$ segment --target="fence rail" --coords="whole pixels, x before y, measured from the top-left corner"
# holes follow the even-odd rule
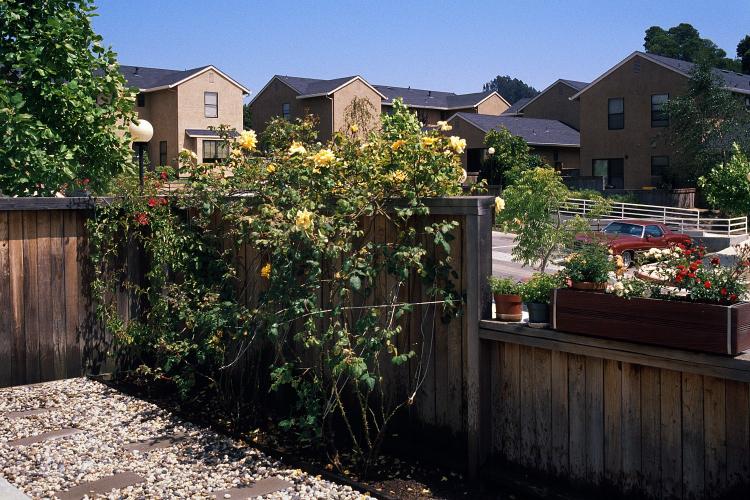
[[[641,219],[657,221],[679,231],[701,231],[724,235],[743,235],[748,233],[748,224],[747,217],[723,218],[706,217],[703,210],[692,208],[679,208],[653,205],[613,202],[610,209],[601,216],[602,220]],[[567,216],[586,215],[595,211],[597,207],[597,201],[574,198],[569,198],[560,213]]]

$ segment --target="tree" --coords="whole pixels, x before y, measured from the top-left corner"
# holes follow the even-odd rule
[[[124,77],[119,72],[115,53],[101,44],[102,38],[92,30],[90,20],[95,9],[90,0],[48,0],[41,2],[5,0],[0,9],[0,122],[3,130],[0,134],[0,190],[7,195],[50,195],[80,180],[90,179],[89,188],[95,191],[103,191],[114,177],[133,165],[126,126],[136,117],[133,111],[134,92],[126,88]]]
[[[489,184],[499,185],[505,187],[516,181],[524,171],[543,165],[541,158],[531,153],[531,149],[523,138],[512,135],[505,127],[498,130],[491,130],[486,134],[484,142],[488,149],[489,155],[482,168],[481,178],[487,180]]]
[[[705,175],[698,180],[698,184],[701,188],[708,204],[729,217],[747,215],[750,211],[750,160],[735,143],[732,156],[728,161],[717,165]]]
[[[727,57],[726,52],[709,39],[701,38],[698,30],[688,23],[683,23],[665,30],[658,26],[652,26],[646,30],[644,40],[645,52],[697,63],[702,62],[714,67],[733,70],[739,70],[739,62]]]
[[[509,75],[503,76],[497,76],[483,86],[483,91],[496,91],[510,103],[514,103],[523,98],[530,98],[539,94],[538,90],[519,79],[510,77]]]
[[[750,74],[750,35],[746,35],[738,44],[736,51],[737,56],[741,62],[741,71],[746,74]]]
[[[559,174],[552,169],[539,167],[522,172],[517,182],[503,191],[504,207],[499,213],[498,218],[503,227],[516,234],[514,241],[516,245],[512,251],[513,260],[522,262],[524,266],[537,265],[542,273],[553,256],[565,247],[573,243],[576,233],[589,230],[589,226],[586,220],[578,216],[571,218],[564,218],[559,211],[571,194],[570,190],[563,183]]]
[[[733,143],[737,143],[741,150],[745,152],[750,151],[750,114],[744,107],[742,100],[724,88],[724,84],[706,64],[697,65],[689,80],[687,94],[673,98],[664,106],[670,117],[669,140],[675,148],[677,160],[673,166],[675,171],[679,171],[683,181],[693,184],[713,166],[728,160],[732,153]]]
[[[243,130],[252,130],[252,112],[249,104],[243,104]]]

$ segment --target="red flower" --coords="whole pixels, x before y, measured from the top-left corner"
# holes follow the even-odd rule
[[[690,256],[692,254],[692,250],[688,249],[686,249],[684,253],[685,253],[686,256]]]
[[[147,225],[149,222],[148,216],[146,213],[140,212],[136,214],[135,218],[136,222],[140,225]]]
[[[711,282],[707,280],[707,281],[704,282],[704,286],[706,289],[710,289],[712,285],[711,286]]]
[[[161,205],[166,205],[168,204],[168,200],[165,198],[161,198],[160,201]]]
[[[688,277],[692,279],[695,279],[696,278],[696,274],[691,272],[691,273],[688,274]]]
[[[159,202],[153,197],[148,200],[148,206],[151,207],[155,207]]]
[[[727,294],[727,290],[726,288],[722,288],[720,291],[720,293],[722,296],[726,296]]]
[[[692,262],[690,265],[690,269],[691,271],[695,271],[697,270],[699,266],[698,262]]]
[[[720,265],[720,259],[717,257],[715,257],[711,259],[711,263],[716,266]]]
[[[89,184],[90,183],[90,179],[88,178],[84,178],[82,181],[82,183],[84,186]]]
[[[675,279],[675,282],[678,284],[682,282],[683,281],[683,277],[682,275],[678,275]]]
[[[166,171],[162,171],[160,175],[162,180],[164,181],[168,180],[168,175]]]
[[[729,298],[732,302],[733,301],[737,299],[737,295],[733,293],[733,295],[732,293]]]
[[[685,266],[681,264],[677,266],[677,269],[681,270],[681,271],[685,269]]]

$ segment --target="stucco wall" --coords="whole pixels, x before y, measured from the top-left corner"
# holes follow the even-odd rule
[[[493,94],[483,102],[479,105],[476,112],[480,114],[495,115],[499,115],[509,108],[508,104],[507,104],[498,96]]]
[[[524,117],[535,118],[541,118],[558,120],[578,130],[580,129],[580,103],[576,100],[572,102],[569,98],[575,94],[577,90],[559,81],[558,83],[524,107],[522,112]]]
[[[683,94],[686,90],[687,78],[641,57],[635,57],[616,70],[580,96],[581,128],[581,175],[592,175],[592,163],[594,159],[624,158],[624,189],[637,189],[651,184],[650,168],[651,156],[669,155],[671,164],[675,164],[674,153],[668,142],[669,127],[651,128],[651,94],[667,93],[672,97]],[[624,97],[624,130],[608,130],[607,98]]]
[[[355,80],[333,94],[333,129],[336,131],[344,130],[345,124],[345,117],[347,108],[355,97],[366,99],[371,102],[373,114],[372,126],[376,125],[379,119],[379,112],[381,108],[382,99],[380,95],[367,85],[358,80]]]
[[[185,129],[207,129],[212,126],[226,125],[236,130],[242,130],[243,122],[243,94],[241,89],[215,71],[208,71],[177,86],[178,104],[178,135],[176,147],[168,143],[168,150],[170,157],[175,156],[182,147],[189,148],[194,142],[186,136]],[[218,118],[205,117],[204,108],[204,92],[218,92]],[[202,158],[202,141],[198,139],[196,151],[198,158]]]
[[[149,121],[153,125],[154,133],[147,149],[152,168],[160,166],[159,157],[159,141],[167,141],[167,164],[173,165],[177,164],[174,160],[179,151],[178,140],[179,136],[178,129],[178,95],[176,89],[167,89],[159,91],[146,93],[146,104],[145,108],[139,108],[139,116]],[[140,109],[146,110],[141,114]]]
[[[285,102],[290,104],[290,118],[301,117],[304,113],[304,106],[305,100],[296,100],[297,93],[287,85],[277,79],[273,79],[267,87],[259,94],[255,97],[250,106],[252,123],[252,127],[256,132],[260,132],[264,130],[268,121],[274,117],[282,116],[282,106]]]

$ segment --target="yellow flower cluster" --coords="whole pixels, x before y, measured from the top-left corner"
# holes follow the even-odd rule
[[[312,157],[315,164],[321,166],[329,165],[335,161],[336,157],[334,153],[329,149],[321,149]]]
[[[462,154],[466,146],[466,140],[452,135],[449,139],[449,147],[457,154]]]
[[[251,151],[255,149],[257,145],[257,136],[255,131],[251,130],[241,131],[238,142],[241,148]]]
[[[407,180],[407,174],[402,170],[397,170],[393,172],[392,177],[393,181],[397,183],[401,183]]]
[[[425,148],[427,148],[433,145],[437,140],[437,138],[429,136],[423,136],[421,139],[421,145]]]
[[[392,151],[396,151],[402,147],[406,144],[406,141],[401,139],[394,141],[391,146]]]
[[[270,263],[271,262],[267,262],[261,269],[260,272],[260,276],[265,279],[269,279],[271,273],[272,267]]]
[[[266,169],[269,174],[273,173],[275,172],[277,168],[275,164],[271,163],[267,165]]]
[[[293,141],[288,151],[289,155],[301,154],[305,154],[306,153],[306,149],[302,143],[297,141]]]
[[[452,130],[452,126],[447,123],[447,121],[438,121],[437,124],[438,128],[442,131],[448,131]]]
[[[352,124],[350,127],[351,134],[352,133],[357,133],[359,129],[358,125],[356,124]]]
[[[313,213],[305,209],[301,210],[298,210],[296,216],[295,221],[295,225],[298,230],[306,231],[310,230],[313,226]]]

